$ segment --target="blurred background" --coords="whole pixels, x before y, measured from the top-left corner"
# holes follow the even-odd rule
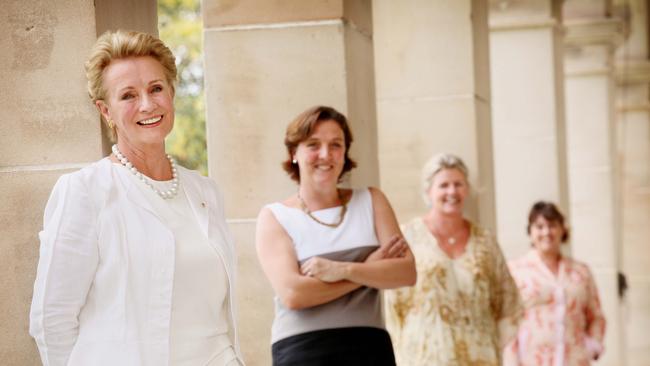
[[[198,170],[207,175],[207,157],[203,72],[203,33],[201,13],[199,0],[158,0],[157,4],[159,37],[171,48],[176,57],[179,77],[175,103],[176,113],[174,130],[167,140],[168,151],[175,156],[180,164],[188,168]]]

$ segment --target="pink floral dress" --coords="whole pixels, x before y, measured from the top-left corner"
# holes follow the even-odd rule
[[[594,356],[602,354],[605,323],[595,283],[587,265],[566,257],[560,259],[558,274],[553,274],[540,258],[537,251],[533,249],[523,257],[509,263],[511,273],[514,278],[525,306],[524,320],[520,325],[517,338],[506,348],[504,364],[510,366],[518,365],[553,366],[567,365],[574,366],[589,365]]]

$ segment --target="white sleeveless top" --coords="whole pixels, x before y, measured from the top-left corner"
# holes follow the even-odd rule
[[[281,225],[292,239],[298,260],[300,264],[314,256],[318,256],[333,260],[353,262],[361,262],[379,246],[374,227],[374,215],[370,191],[366,189],[355,189],[347,206],[347,212],[342,223],[336,229],[318,223],[301,210],[278,203],[267,205]],[[292,311],[284,306],[275,295],[275,317],[272,328],[272,343],[291,336],[317,330],[352,327],[369,327],[384,328],[379,291],[368,287],[362,287],[333,301],[306,309]],[[341,211],[341,206],[314,211],[311,213],[322,222],[337,222]]]
[[[228,281],[224,266],[218,254],[210,245],[199,226],[198,222],[180,182],[178,195],[172,199],[164,200],[138,179],[129,173],[162,221],[175,237],[175,261],[172,297],[170,336],[170,366],[190,366],[201,365],[212,366],[237,365],[236,357],[228,333],[227,295]],[[147,178],[158,190],[168,190],[171,186],[171,181],[157,181]]]

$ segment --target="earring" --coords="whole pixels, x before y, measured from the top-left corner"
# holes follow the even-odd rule
[[[111,128],[111,130],[115,128],[115,125],[112,119],[111,119],[109,120],[108,121],[108,126],[110,130]]]
[[[297,164],[297,159],[294,158],[292,161],[292,164],[295,164],[293,165]]]

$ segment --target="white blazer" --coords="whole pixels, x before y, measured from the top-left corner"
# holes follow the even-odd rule
[[[40,234],[40,254],[30,316],[30,334],[35,338],[44,366],[102,366],[160,366],[169,364],[170,326],[175,257],[175,239],[130,177],[122,175],[107,157],[79,171],[61,176],[54,187],[44,212],[44,226]],[[237,306],[235,293],[236,255],[230,233],[226,225],[222,197],[215,183],[195,172],[178,167],[179,179],[202,230],[223,261],[228,278],[229,335],[240,362],[241,357],[235,323]]]

